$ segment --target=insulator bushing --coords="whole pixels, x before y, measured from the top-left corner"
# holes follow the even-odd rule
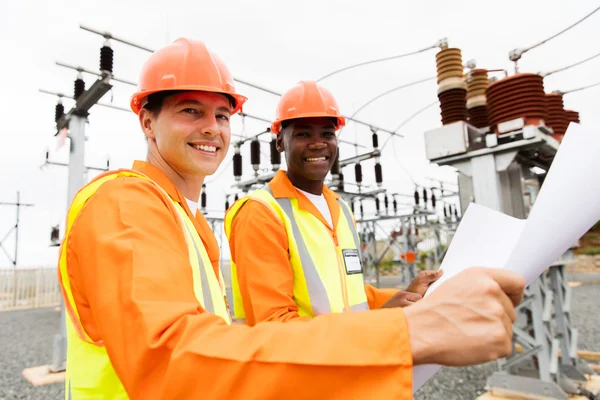
[[[423,188],[423,200],[425,205],[427,204],[428,200],[428,196],[427,192],[425,188]]]
[[[394,197],[392,202],[393,206],[394,213],[397,213],[397,208],[398,204],[396,198]]]
[[[251,163],[253,166],[255,170],[257,170],[260,164],[260,142],[257,140],[259,139],[255,139],[251,141],[250,146],[250,153]]]
[[[458,218],[458,214],[456,206],[454,208],[454,216]]]
[[[113,71],[113,62],[114,52],[112,48],[106,45],[105,45],[101,48],[100,55],[100,70],[112,73]]]
[[[384,207],[386,210],[387,211],[389,207],[389,202],[388,197],[386,194],[384,197]]]
[[[77,78],[74,83],[74,99],[78,99],[85,91],[85,83],[82,78]]]
[[[466,90],[461,88],[455,88],[439,93],[438,96],[440,103],[442,123],[444,125],[459,121],[467,121],[468,115],[466,104]]]
[[[235,152],[233,156],[233,170],[234,176],[236,180],[240,180],[242,173],[242,156],[239,152]]]
[[[439,51],[436,55],[437,79],[438,84],[443,81],[450,78],[462,78],[464,69],[462,61],[462,57],[461,50],[457,48],[447,48]]]
[[[355,205],[353,201],[350,201],[350,207],[353,214],[355,213]]]
[[[578,123],[579,125],[580,121],[579,116],[579,112],[571,110],[564,110],[568,120],[571,122]]]
[[[418,206],[420,201],[420,198],[418,190],[415,190],[414,195],[415,204]]]
[[[276,139],[274,138],[273,137],[270,143],[270,157],[271,163],[273,167],[273,170],[278,170],[281,163],[281,153],[277,150]]]
[[[447,218],[448,214],[446,205],[444,205],[443,208],[443,212],[444,218]]]
[[[380,210],[380,202],[379,197],[375,197],[375,204],[377,213],[379,214]]]
[[[358,204],[360,204],[360,210],[361,216],[364,216],[364,209],[362,201]]]
[[[540,75],[531,73],[520,73],[500,80],[491,84],[486,91],[487,107],[490,125],[498,134],[502,133],[497,130],[498,124],[520,118],[524,119],[526,125],[536,125],[547,120],[548,116],[546,102],[546,98],[544,90],[543,79]]]
[[[376,184],[377,182],[378,186],[382,186],[381,185],[383,181],[382,172],[382,167],[380,163],[378,161],[375,165],[375,172]]]
[[[234,201],[237,202],[239,198],[238,194],[236,193],[234,197]]]
[[[546,94],[546,103],[548,112],[548,116],[547,125],[552,128],[554,134],[559,135],[563,135],[565,134],[569,124],[569,120],[565,112],[563,102],[563,96],[560,94],[553,93],[551,94]]]
[[[343,175],[340,170],[339,177],[339,181],[338,190],[340,191],[344,191],[344,175]]]
[[[331,169],[331,174],[333,175],[337,175],[340,173],[339,154],[339,149],[338,149],[333,165]]]
[[[436,208],[436,197],[434,193],[433,192],[432,190],[431,201],[433,210],[434,209]]]
[[[55,107],[55,122],[58,122],[60,119],[64,114],[64,105],[61,103],[57,103]]]
[[[486,91],[489,86],[489,82],[487,70],[483,69],[475,69],[470,72],[467,76],[466,82],[467,86],[467,100],[480,96],[485,96]]]
[[[489,122],[487,106],[479,106],[468,109],[468,120],[471,125],[480,128],[489,127]]]
[[[355,164],[355,180],[357,184],[361,184],[362,180],[362,167],[360,163],[356,163],[358,164]]]
[[[378,147],[378,136],[376,132],[373,132],[372,136],[372,140],[373,148],[377,149]]]
[[[204,184],[202,185],[201,200],[201,207],[202,209],[206,209],[207,202],[206,189],[206,185]]]
[[[225,201],[225,210],[227,211],[229,209],[230,205],[229,200],[229,196],[226,196]]]

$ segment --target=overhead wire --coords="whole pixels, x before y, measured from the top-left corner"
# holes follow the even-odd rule
[[[594,59],[598,57],[600,57],[600,53],[596,54],[583,60],[567,66],[551,71],[546,73],[542,73],[541,76],[546,77],[556,73],[561,72],[580,65],[584,63]]]
[[[409,56],[418,54],[432,49],[438,47],[438,44],[436,44],[426,48],[411,52],[393,56],[372,60],[344,67],[340,69],[331,72],[323,76],[316,80],[316,82],[319,82],[338,73],[351,69],[366,65],[397,59]]]
[[[596,83],[585,86],[578,88],[565,91],[559,91],[559,93],[563,94],[567,94],[583,90],[597,86],[599,86],[600,84],[600,82],[596,82]]]
[[[522,49],[519,51],[521,55],[548,42],[549,41],[559,36],[573,28],[591,16],[595,13],[600,10],[600,6],[595,9],[579,20],[566,28],[546,39],[525,49]]]

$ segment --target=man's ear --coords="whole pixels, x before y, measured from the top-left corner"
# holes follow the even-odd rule
[[[284,133],[285,132],[281,131],[276,135],[276,149],[281,153],[283,153],[285,149],[284,150],[283,139]]]
[[[154,125],[155,119],[154,115],[151,112],[144,108],[143,107],[140,111],[138,116],[142,130],[147,139],[155,139]]]

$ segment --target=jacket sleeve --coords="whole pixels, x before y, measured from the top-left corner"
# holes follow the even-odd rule
[[[69,274],[84,328],[93,335],[92,339],[103,341],[112,364],[130,397],[136,399],[188,398],[224,399],[390,398],[409,398],[412,394],[412,362],[407,325],[402,309],[378,310],[374,312],[327,315],[304,322],[279,323],[267,322],[251,327],[244,325],[228,325],[219,317],[204,310],[194,296],[191,271],[184,239],[174,210],[151,184],[130,178],[120,178],[103,185],[84,207],[74,224],[69,239],[67,251]]]
[[[298,313],[298,308],[293,298],[293,272],[289,259],[287,234],[283,225],[267,207],[258,201],[249,200],[244,204],[235,217],[232,224],[230,238],[231,257],[236,266],[238,283],[246,317],[246,323],[251,326],[263,321],[287,321],[301,318]]]
[[[377,288],[369,284],[365,284],[365,290],[369,306],[371,310],[377,309],[384,305],[391,297],[399,291],[398,289],[387,289]]]

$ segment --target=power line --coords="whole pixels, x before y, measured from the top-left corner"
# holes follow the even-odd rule
[[[586,62],[596,58],[600,56],[600,52],[588,58],[570,65],[561,68],[545,73],[541,74],[541,76],[546,77],[553,74],[564,71],[569,69],[580,65]]]
[[[542,41],[527,48],[523,49],[516,49],[510,52],[509,56],[511,60],[516,62],[520,59],[523,54],[529,51],[542,45],[555,38],[568,31],[582,22],[598,11],[600,10],[600,6],[573,24],[552,36]]]
[[[401,85],[391,89],[379,94],[371,99],[365,103],[354,112],[350,118],[354,118],[357,114],[369,105],[381,98],[387,95],[402,89],[416,85],[431,80],[436,79],[436,77],[434,76],[409,83]],[[338,137],[342,135],[343,129],[339,132]],[[395,133],[390,133],[391,136]],[[403,135],[398,135],[401,136]]]
[[[437,78],[435,76],[416,81],[393,88],[374,97],[364,104],[358,109],[353,113],[352,117],[356,116],[362,110],[375,101],[389,94],[402,89],[413,86],[420,83],[426,82]]]
[[[600,84],[600,82],[596,82],[596,83],[585,86],[578,88],[565,91],[559,91],[559,93],[564,94],[562,95],[567,94],[583,90],[597,86],[599,86]]]
[[[443,46],[447,46],[447,39],[441,39],[435,44],[431,46],[415,51],[398,55],[372,60],[348,66],[342,68],[329,73],[323,76],[316,80],[316,82],[319,82],[338,73],[351,69],[370,64],[392,60],[418,54],[435,48]]]
[[[437,100],[427,105],[420,109],[410,116],[396,127],[394,130],[394,134],[389,136],[386,140],[381,147],[383,149],[386,145],[394,136],[403,137],[405,137],[404,136],[397,133],[400,129],[413,119],[428,109],[439,103],[439,101]]]

